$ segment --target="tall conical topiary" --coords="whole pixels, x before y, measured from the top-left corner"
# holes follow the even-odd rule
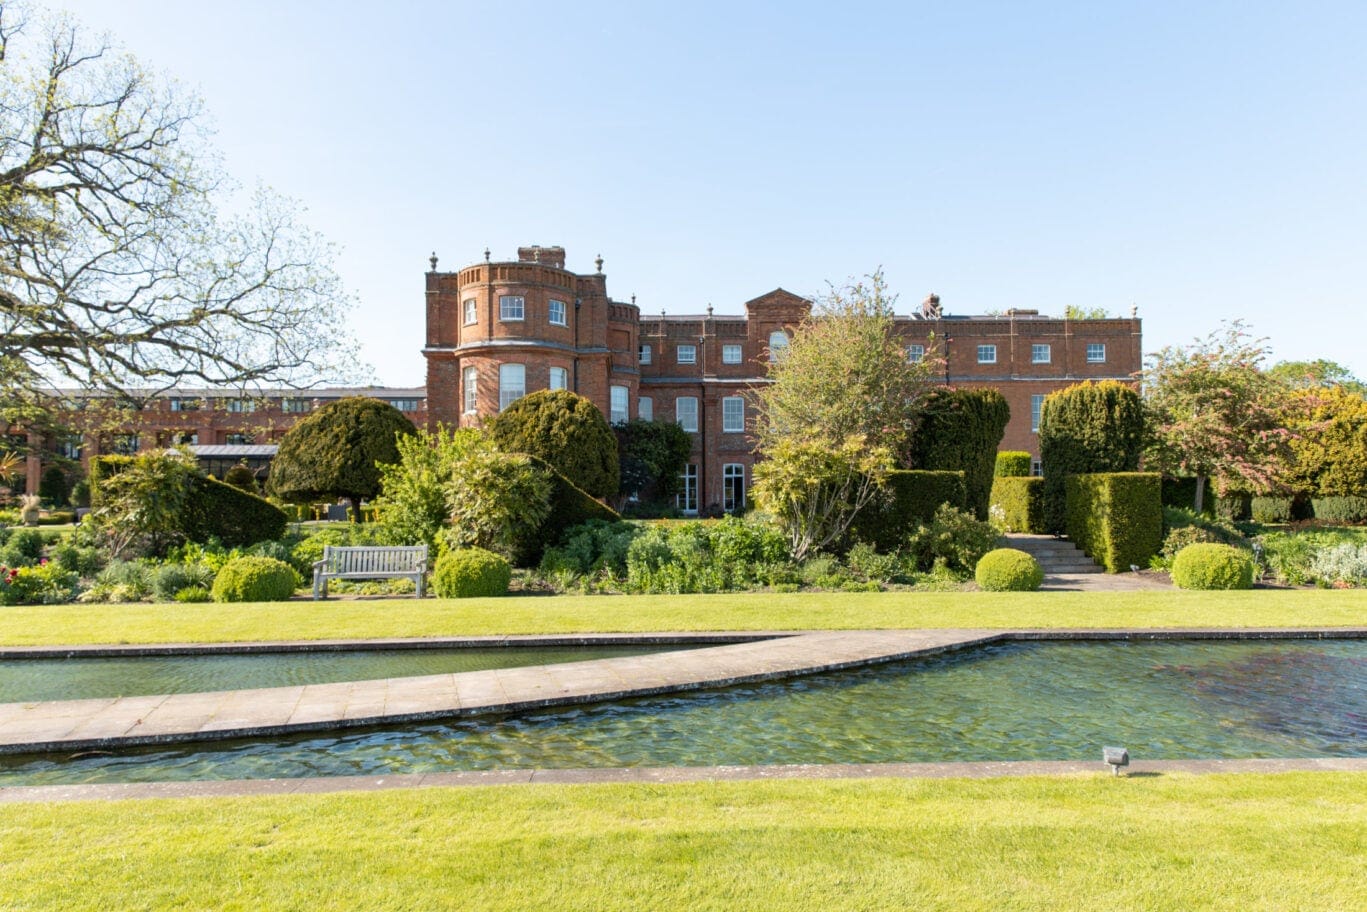
[[[911,469],[964,472],[967,505],[979,520],[987,520],[998,449],[1010,416],[1010,408],[1003,395],[995,389],[942,389],[933,390],[928,397],[911,446]]]
[[[1103,472],[1132,472],[1138,469],[1144,441],[1144,418],[1141,398],[1133,387],[1118,381],[1088,381],[1053,393],[1044,400],[1040,415],[1039,438],[1044,485],[1044,518],[1047,531],[1057,534],[1065,532],[1065,482],[1068,475]]]

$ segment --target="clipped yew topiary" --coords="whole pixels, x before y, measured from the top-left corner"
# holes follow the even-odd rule
[[[577,487],[593,497],[604,498],[616,495],[619,487],[619,466],[617,440],[602,412],[587,398],[566,390],[542,390],[523,396],[487,422],[487,429],[496,446],[503,452],[535,456],[547,463]]]
[[[1003,394],[994,389],[957,389],[941,388],[928,395],[920,423],[912,442],[910,460],[912,469],[964,472],[967,508],[980,520],[987,520],[998,448],[1011,413]]]
[[[301,583],[296,572],[289,564],[274,558],[259,556],[247,556],[230,560],[220,569],[215,577],[211,593],[214,602],[259,602],[288,600]]]
[[[1044,576],[1042,568],[1033,556],[1021,550],[1009,548],[1000,548],[989,552],[980,559],[975,569],[975,580],[980,589],[987,591],[1033,591],[1039,588]]]
[[[966,508],[965,474],[960,471],[895,470],[888,473],[886,481],[887,496],[865,507],[851,522],[847,537],[850,543],[861,541],[871,544],[880,552],[887,553],[898,550],[904,543],[906,537],[921,525],[930,523],[941,504],[948,504],[958,509]]]
[[[1031,454],[1026,451],[998,451],[996,458],[994,477],[1026,477],[1031,475],[1032,459]]]
[[[251,468],[242,462],[231,467],[224,475],[223,482],[238,489],[254,494],[258,492],[255,474]]]
[[[1138,469],[1144,440],[1143,402],[1132,386],[1116,381],[1092,382],[1088,381],[1053,393],[1044,399],[1039,422],[1039,440],[1043,475],[1045,479],[1044,500],[1046,531],[1060,534],[1065,529],[1066,493],[1067,478],[1074,474],[1132,472]]]
[[[1253,585],[1254,566],[1252,557],[1248,552],[1229,545],[1214,543],[1196,543],[1183,548],[1174,559],[1171,571],[1172,581],[1178,588],[1194,590],[1220,590],[1251,589]]]
[[[1007,532],[1041,534],[1045,531],[1044,522],[1044,480],[1040,477],[1005,476],[994,479],[991,505],[995,521],[1000,521]]]
[[[1367,522],[1367,496],[1325,496],[1312,499],[1314,517],[1321,521],[1337,523],[1356,524]]]
[[[1162,543],[1163,525],[1160,476],[1155,473],[1124,472],[1068,475],[1066,489],[1066,527],[1068,535],[1076,545],[1111,573],[1123,572],[1134,566],[1147,566],[1151,557],[1158,552]]]
[[[354,519],[362,523],[361,500],[375,497],[381,490],[381,474],[377,464],[397,464],[400,460],[396,436],[416,434],[415,426],[403,413],[386,402],[366,397],[349,397],[332,402],[309,415],[286,433],[272,462],[269,483],[270,492],[282,500],[300,502],[341,497],[350,500]]]
[[[511,566],[507,560],[483,548],[464,548],[447,551],[437,560],[433,573],[433,591],[438,598],[460,598],[501,596],[507,593],[511,577]]]

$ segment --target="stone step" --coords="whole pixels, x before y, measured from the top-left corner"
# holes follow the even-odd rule
[[[1040,564],[1046,575],[1099,573],[1103,570],[1070,541],[1041,536],[1023,536],[1007,535],[1006,540],[1007,546],[1016,548],[1031,554]]]

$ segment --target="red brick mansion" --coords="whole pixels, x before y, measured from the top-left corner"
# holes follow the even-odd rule
[[[567,271],[563,247],[520,247],[517,261],[482,261],[453,272],[439,272],[435,255],[426,279],[427,420],[432,424],[471,425],[532,390],[567,388],[591,399],[612,422],[649,417],[677,421],[694,436],[694,454],[686,472],[681,506],[687,513],[709,508],[734,509],[744,504],[754,460],[746,391],[765,380],[767,361],[811,310],[811,301],[779,288],[744,303],[744,315],[699,314],[642,316],[639,306],[610,299],[600,257],[592,274]],[[896,320],[910,359],[924,357],[933,343],[944,360],[947,385],[1000,388],[1013,412],[1001,447],[1039,453],[1036,435],[1040,404],[1046,394],[1084,380],[1128,379],[1142,367],[1141,328],[1139,318],[1070,320],[1018,309],[991,316],[945,316],[932,295],[917,316]]]

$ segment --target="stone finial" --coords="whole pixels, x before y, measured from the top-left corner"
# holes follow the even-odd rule
[[[1132,304],[1130,312],[1131,319],[1137,319],[1137,304]]]
[[[604,261],[600,252],[597,256],[594,262],[595,262],[597,273],[601,274]]]
[[[635,306],[637,302],[637,297],[635,293],[634,292],[631,296],[631,302],[633,306]]]
[[[484,257],[486,264],[490,262],[491,256],[491,252],[487,246],[484,251]]]
[[[710,319],[713,315],[714,309],[712,304],[713,303],[709,302],[706,307],[706,314]]]
[[[921,314],[924,318],[931,319],[939,319],[942,314],[940,295],[931,292],[922,303],[921,308]]]
[[[437,270],[438,258],[434,250],[429,258],[430,268],[430,272],[435,273]]]

